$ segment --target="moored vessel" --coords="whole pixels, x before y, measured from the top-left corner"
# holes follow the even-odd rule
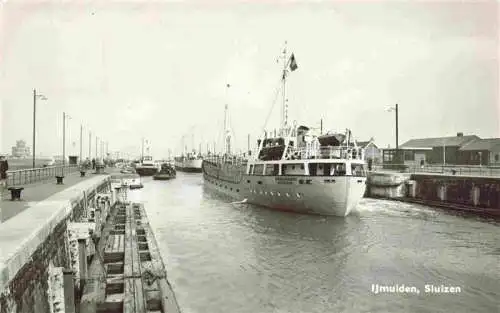
[[[232,154],[230,131],[227,126],[228,106],[226,105],[224,122],[225,136],[224,141],[225,145],[223,153],[205,158],[202,168],[205,186],[246,202],[279,210],[326,215],[347,216],[354,210],[365,193],[366,181],[364,154],[363,148],[357,147],[350,130],[340,133],[328,133],[324,135],[308,127],[294,123],[290,125],[287,120],[287,106],[285,94],[285,84],[288,73],[298,68],[293,54],[288,57],[285,48],[283,58],[285,64],[282,77],[283,91],[283,101],[281,125],[278,134],[273,136],[266,132],[257,142],[258,146],[255,152],[248,157]]]

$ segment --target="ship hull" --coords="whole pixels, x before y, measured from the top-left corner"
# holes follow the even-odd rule
[[[141,167],[139,166],[135,168],[137,174],[141,176],[152,176],[158,172],[158,168],[156,167]]]
[[[203,160],[201,159],[193,159],[195,160],[191,160],[177,161],[175,162],[175,166],[176,170],[184,172],[193,173],[201,173],[202,171],[202,164]]]
[[[245,199],[247,203],[255,204],[276,210],[310,214],[329,215],[344,217],[354,211],[365,193],[366,177],[340,176],[256,176],[243,174],[243,167],[239,168],[227,169],[212,163],[204,162],[203,169],[204,184],[209,188],[241,201]]]

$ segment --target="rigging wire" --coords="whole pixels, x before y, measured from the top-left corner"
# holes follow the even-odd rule
[[[278,95],[281,88],[281,83],[282,79],[280,79],[278,87],[277,86],[276,91],[274,96],[274,100],[273,100],[271,108],[267,116],[264,124],[262,128],[262,131],[265,131],[265,127],[266,127],[272,113],[274,107],[276,103]]]

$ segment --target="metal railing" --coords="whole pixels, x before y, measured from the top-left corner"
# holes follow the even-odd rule
[[[44,181],[49,179],[53,179],[57,176],[63,174],[63,166],[62,165],[58,166],[50,166],[39,168],[26,169],[18,170],[7,171],[7,178],[6,182],[7,186],[24,185]],[[78,165],[66,165],[64,171],[64,175],[75,172],[79,169]]]
[[[363,159],[363,148],[358,148],[341,146],[335,147],[323,146],[318,147],[314,147],[298,150],[300,154],[302,159],[322,158],[323,159]]]
[[[500,177],[500,166],[490,166],[468,165],[425,165],[421,166],[417,165],[393,164],[378,164],[372,166],[372,171],[394,171],[410,173],[425,173],[442,174],[451,175],[474,176],[496,177]]]

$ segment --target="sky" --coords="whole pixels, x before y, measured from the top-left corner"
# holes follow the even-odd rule
[[[298,124],[318,127],[323,119],[323,130],[342,131],[349,127],[356,139],[363,141],[372,138],[379,147],[395,147],[395,114],[385,110],[399,103],[399,145],[412,138],[452,136],[459,132],[484,137],[500,137],[499,66],[499,10],[496,1],[258,1],[212,1],[154,1],[109,1],[80,3],[28,1],[3,2],[0,14],[0,152],[9,153],[16,140],[23,139],[31,147],[33,126],[33,88],[48,99],[36,101],[36,155],[62,155],[63,111],[69,115],[66,125],[66,153],[79,155],[80,127],[83,126],[83,157],[89,154],[89,130],[92,136],[91,151],[94,156],[96,136],[108,143],[109,151],[140,155],[142,138],[147,140],[153,156],[160,158],[180,151],[183,139],[188,148],[216,144],[220,150],[225,104],[229,105],[229,117],[237,149],[246,150],[248,133],[253,144],[264,129],[266,118],[273,107],[266,129],[270,130],[279,127],[281,101],[272,106],[276,90],[280,83],[282,64],[277,63],[286,41],[287,50],[294,53],[298,66],[288,77],[287,94],[290,121],[296,120]]]

